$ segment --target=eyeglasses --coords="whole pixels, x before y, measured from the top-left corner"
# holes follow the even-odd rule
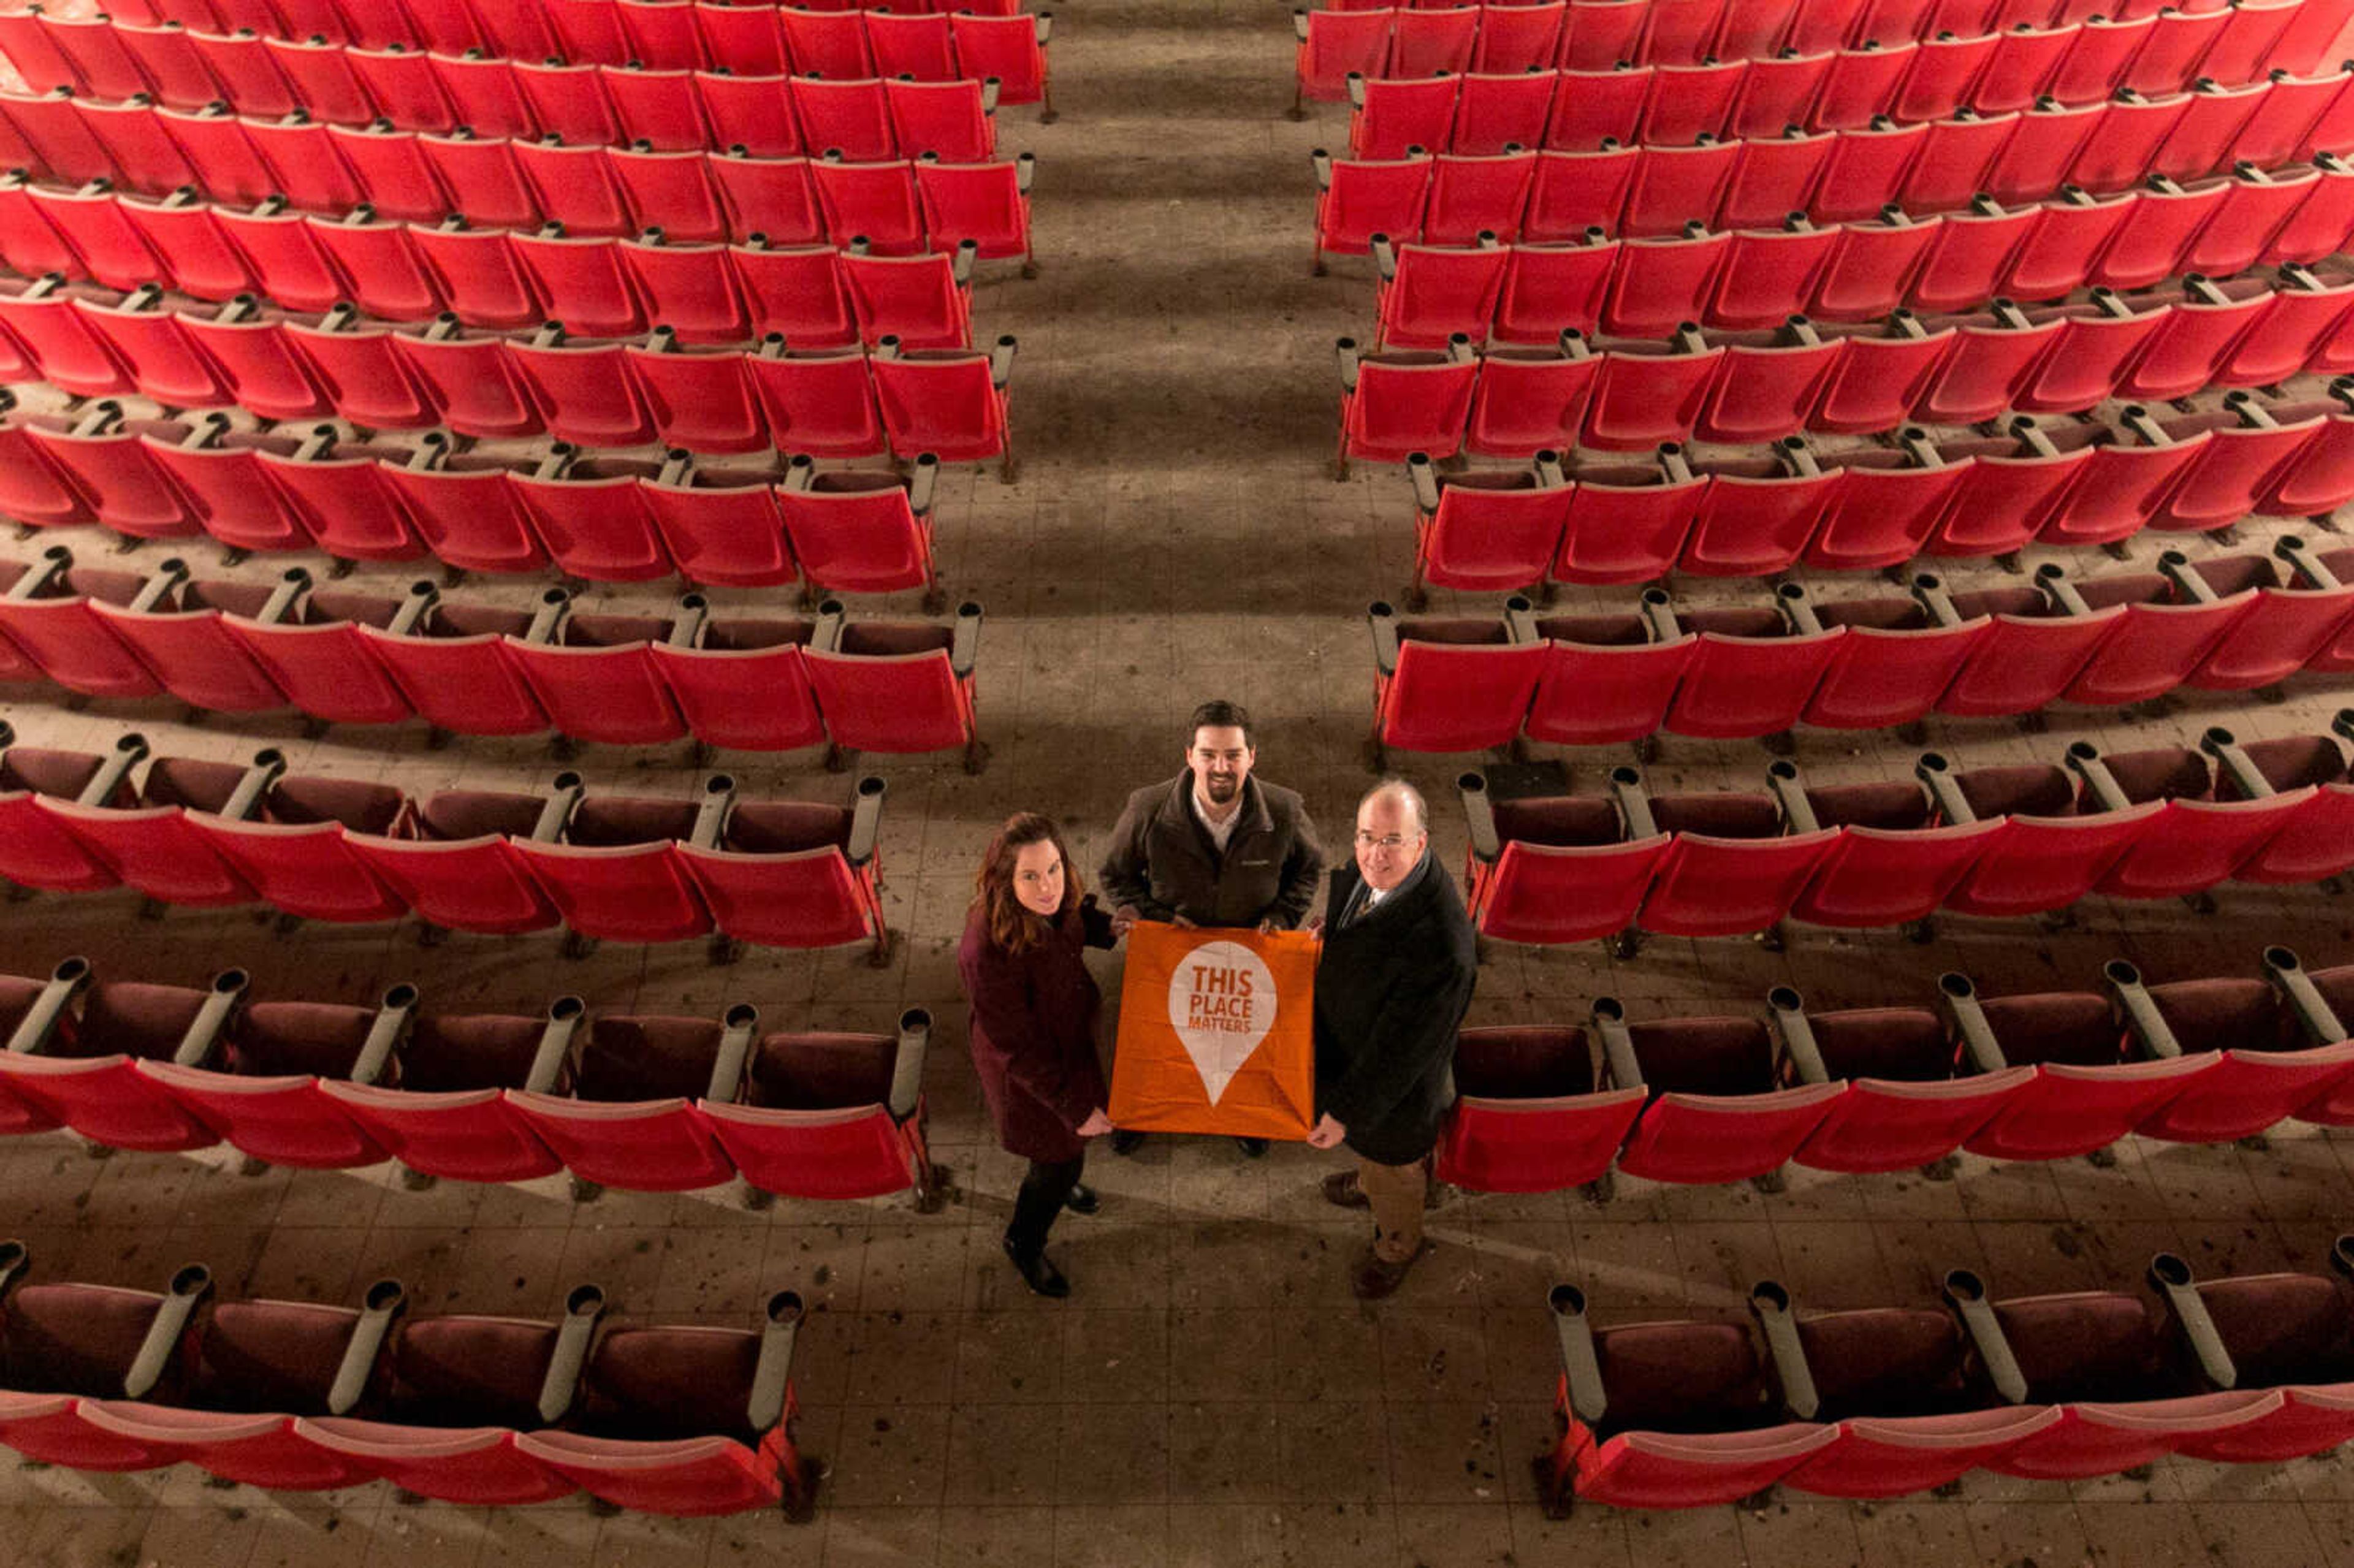
[[[1376,848],[1392,851],[1400,849],[1410,841],[1410,836],[1395,833],[1376,836],[1363,830],[1357,830],[1354,835],[1354,843],[1361,849]]]

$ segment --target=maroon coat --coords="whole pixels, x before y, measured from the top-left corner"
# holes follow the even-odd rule
[[[1110,919],[1090,903],[1047,928],[1042,939],[1019,955],[1005,952],[990,940],[983,912],[976,906],[957,950],[960,974],[970,1005],[968,1044],[1002,1146],[1012,1154],[1049,1164],[1079,1159],[1086,1146],[1075,1129],[1108,1098],[1094,1036],[1101,993],[1083,963],[1084,946],[1111,946]]]

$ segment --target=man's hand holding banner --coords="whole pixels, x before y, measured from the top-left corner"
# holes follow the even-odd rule
[[[1313,1124],[1312,992],[1319,942],[1307,933],[1197,928],[1140,921],[1129,931],[1111,1089],[1110,1118],[1123,1129],[1204,1133],[1303,1140]]]

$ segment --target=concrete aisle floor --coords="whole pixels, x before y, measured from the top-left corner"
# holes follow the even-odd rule
[[[599,1280],[631,1315],[748,1325],[767,1292],[790,1285],[811,1304],[799,1370],[804,1446],[832,1463],[818,1523],[598,1517],[580,1500],[507,1512],[401,1503],[383,1486],[308,1497],[208,1487],[193,1472],[90,1477],[0,1462],[0,1565],[928,1563],[1471,1564],[2232,1564],[2354,1563],[2354,1462],[2327,1457],[2270,1470],[2168,1462],[2147,1478],[2071,1485],[1972,1478],[1956,1495],[1862,1507],[1788,1496],[1762,1510],[1543,1518],[1529,1499],[1555,1372],[1543,1288],[1575,1277],[1607,1321],[1737,1311],[1751,1281],[1773,1275],[1813,1307],[1927,1300],[1946,1267],[1979,1267],[2007,1294],[2134,1283],[2151,1252],[2179,1249],[2204,1271],[2321,1266],[2327,1241],[2354,1217],[2345,1142],[2293,1128],[2261,1148],[2125,1145],[2115,1166],[1966,1164],[1956,1181],[1793,1173],[1787,1191],[1665,1189],[1626,1179],[1606,1207],[1575,1195],[1454,1200],[1434,1218],[1438,1249],[1391,1303],[1357,1305],[1342,1276],[1363,1224],[1318,1199],[1331,1159],[1291,1146],[1248,1163],[1225,1140],[1155,1139],[1134,1159],[1094,1161],[1104,1212],[1057,1232],[1077,1294],[1062,1305],[1026,1297],[995,1245],[1020,1170],[991,1143],[967,1062],[952,956],[980,846],[1013,809],[1056,812],[1089,867],[1126,789],[1174,772],[1193,704],[1228,695],[1257,715],[1264,775],[1303,789],[1335,843],[1363,788],[1372,673],[1363,605],[1398,592],[1412,565],[1411,491],[1394,468],[1331,482],[1336,335],[1370,333],[1373,286],[1362,259],[1310,277],[1310,147],[1346,140],[1335,109],[1289,123],[1290,30],[1272,0],[1072,0],[1053,45],[1060,123],[1005,111],[1002,142],[1037,154],[1038,280],[988,268],[974,300],[978,329],[1022,337],[1013,399],[1023,477],[954,474],[938,503],[946,587],[985,604],[980,705],[994,759],[977,779],[949,759],[866,759],[892,780],[883,842],[895,959],[761,952],[718,970],[695,943],[563,959],[550,936],[418,946],[414,926],[273,933],[249,913],[180,910],[146,924],[128,895],[41,899],[0,908],[0,970],[30,974],[81,951],[105,974],[192,982],[233,961],[252,970],[256,995],[359,1001],[410,978],[432,1008],[533,1011],[566,990],[607,1011],[710,1013],[750,999],[771,1026],[884,1029],[905,1005],[939,1017],[928,1077],[933,1141],[957,1192],[932,1217],[900,1201],[742,1209],[735,1191],[572,1203],[563,1182],[406,1192],[384,1171],[244,1176],[228,1151],[92,1160],[60,1134],[0,1147],[0,1229],[33,1244],[38,1276],[156,1287],[180,1262],[207,1260],[228,1293],[346,1302],[387,1272],[407,1280],[419,1309],[549,1314],[574,1282]],[[2155,978],[2252,973],[2264,941],[2290,941],[2313,966],[2354,959],[2353,904],[2310,890],[2231,889],[2215,915],[2093,901],[2073,930],[1953,921],[1935,945],[1807,929],[1777,955],[1744,941],[1659,940],[1625,963],[1599,949],[1498,949],[1483,970],[1474,1022],[1579,1021],[1595,995],[1619,995],[1634,1015],[1756,1010],[1768,985],[1789,980],[1819,1007],[1922,1001],[1943,969],[1968,969],[1990,991],[2094,989],[2103,959],[2129,955]],[[557,769],[540,742],[428,744],[421,726],[306,738],[291,718],[190,722],[173,704],[101,703],[73,712],[44,691],[5,706],[27,743],[96,748],[135,724],[164,751],[227,759],[277,743],[297,770],[387,779],[408,788],[536,788]],[[2179,743],[2220,721],[2253,738],[2322,729],[2342,692],[2306,681],[2283,705],[2195,694],[2162,716],[2068,713],[2040,735],[2000,721],[1933,723],[1931,743],[1966,764],[2052,758],[2079,733],[2116,749]],[[1670,739],[1651,772],[1659,788],[1760,787],[1763,749]],[[1810,732],[1797,745],[1810,778],[1902,778],[1915,749],[1887,736]],[[587,748],[578,765],[599,792],[680,793],[697,777],[682,752]],[[749,795],[845,799],[849,782],[811,756],[724,758]],[[1465,850],[1451,780],[1473,758],[1407,758],[1450,870]],[[521,605],[537,585],[475,579],[451,598]],[[672,588],[592,593],[593,608],[657,609]],[[1617,750],[1567,757],[1576,788],[1596,791]],[[198,570],[263,581],[280,562],[221,568],[207,549]],[[1967,586],[2020,580],[1973,562],[1947,572]],[[1565,595],[1567,605],[1628,606],[1624,588]],[[1683,588],[1702,600],[1756,595],[1739,584]],[[69,539],[87,561],[111,549],[94,530]],[[859,612],[917,614],[907,595]]]

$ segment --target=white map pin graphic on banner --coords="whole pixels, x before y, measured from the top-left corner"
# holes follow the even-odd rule
[[[1220,940],[1203,943],[1179,960],[1171,977],[1168,997],[1169,1021],[1203,1080],[1209,1102],[1215,1107],[1228,1085],[1267,1035],[1278,1012],[1278,995],[1272,973],[1257,955],[1237,943]]]

